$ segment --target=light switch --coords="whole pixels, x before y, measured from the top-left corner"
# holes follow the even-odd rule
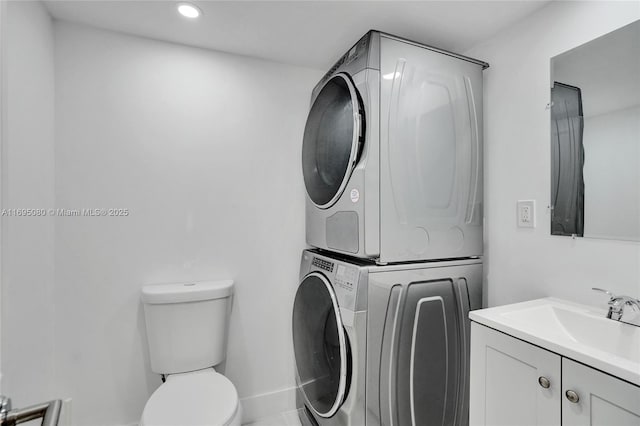
[[[517,226],[520,227],[531,228],[535,228],[535,200],[517,200]]]

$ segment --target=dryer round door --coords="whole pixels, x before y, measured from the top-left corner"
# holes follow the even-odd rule
[[[307,193],[311,201],[318,207],[324,209],[333,205],[343,193],[357,159],[364,136],[364,114],[355,86],[347,74],[339,73],[328,80],[318,94],[310,110],[305,127],[302,151],[303,176]]]
[[[320,417],[331,417],[336,413],[345,398],[350,366],[348,344],[339,311],[335,294],[329,281],[320,273],[312,272],[303,279],[296,293],[293,311],[293,338],[295,361],[300,388],[310,408]]]

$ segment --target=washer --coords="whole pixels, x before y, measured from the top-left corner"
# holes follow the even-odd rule
[[[370,258],[382,263],[477,256],[482,254],[482,70],[487,67],[486,63],[375,31],[370,31],[338,61],[314,88],[303,140],[302,163],[306,192],[306,239],[311,246],[361,258]]]
[[[305,250],[302,254],[299,285],[293,307],[293,338],[299,407],[304,407],[303,424],[324,426],[431,425],[468,425],[469,335],[469,310],[481,308],[482,293],[482,262],[478,259],[417,263],[383,266],[313,250]]]

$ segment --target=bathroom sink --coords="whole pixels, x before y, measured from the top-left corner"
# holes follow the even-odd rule
[[[640,327],[616,321],[606,318],[606,309],[600,309],[553,298],[546,298],[470,312],[471,320],[542,347],[551,351],[587,364],[640,386]]]
[[[526,327],[530,326],[540,328],[546,327],[561,337],[566,337],[574,342],[607,352],[614,356],[621,357],[632,361],[640,359],[640,327],[636,327],[600,316],[595,316],[587,312],[574,309],[569,309],[551,304],[546,304],[536,307],[504,313],[503,317],[519,322]],[[541,328],[540,332],[545,333]]]

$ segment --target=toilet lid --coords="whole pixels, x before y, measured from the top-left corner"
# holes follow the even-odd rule
[[[147,426],[226,426],[233,418],[238,408],[238,397],[236,389],[227,378],[211,369],[193,372],[169,375],[165,383],[160,386],[151,396],[144,409],[141,423]]]

